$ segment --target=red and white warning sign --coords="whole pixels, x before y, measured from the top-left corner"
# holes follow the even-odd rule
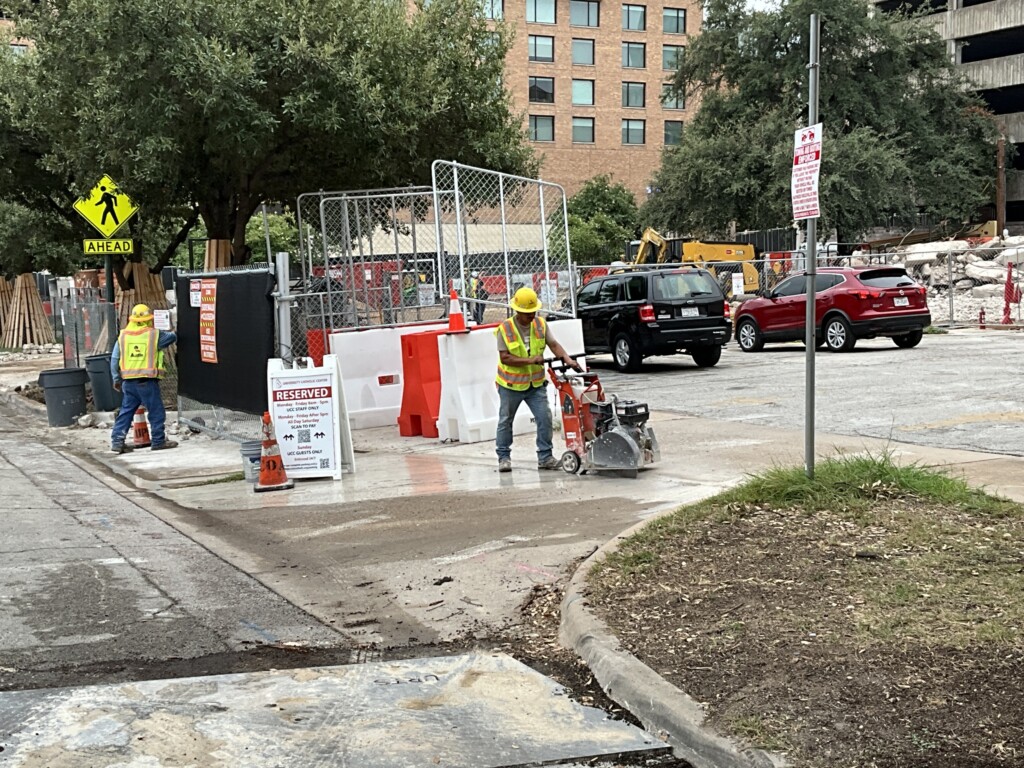
[[[218,363],[216,333],[216,307],[217,279],[201,279],[199,318],[199,332],[200,358],[202,362],[214,364]]]
[[[819,217],[819,179],[822,151],[822,123],[796,130],[794,136],[794,151],[791,187],[792,202],[795,220],[800,220]]]

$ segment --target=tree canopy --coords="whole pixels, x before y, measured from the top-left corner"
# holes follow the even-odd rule
[[[849,242],[886,218],[912,223],[918,213],[960,224],[991,198],[994,181],[994,125],[979,99],[968,90],[932,26],[877,12],[867,0],[789,0],[775,11],[749,11],[744,0],[706,0],[703,29],[686,47],[674,84],[676,94],[700,100],[696,117],[685,126],[680,144],[666,151],[652,184],[655,191],[645,206],[642,217],[663,230],[703,236],[724,234],[731,222],[750,230],[791,224],[790,182],[794,131],[807,124],[809,18],[812,11],[821,15],[819,118],[824,125],[820,231],[837,230],[840,242]]]
[[[505,171],[530,174],[535,164],[500,81],[508,42],[504,28],[491,31],[476,0],[435,0],[412,11],[403,0],[127,0],[24,0],[14,3],[18,34],[33,39],[35,48],[14,63],[9,53],[1,67],[19,71],[20,83],[0,82],[0,160],[13,157],[43,179],[37,184],[63,213],[106,172],[141,208],[130,230],[153,259],[165,264],[198,220],[211,238],[231,240],[233,264],[247,261],[246,225],[263,202],[290,202],[303,191],[394,186],[427,181],[432,159],[443,157]],[[40,195],[26,195],[17,176],[0,194],[38,211],[46,206]],[[88,226],[74,222],[81,238]]]
[[[639,214],[633,193],[620,183],[613,183],[609,175],[599,175],[587,181],[578,192],[567,201],[569,240],[574,262],[581,264],[603,264],[623,258],[624,242],[637,235]],[[556,218],[561,218],[560,211]]]

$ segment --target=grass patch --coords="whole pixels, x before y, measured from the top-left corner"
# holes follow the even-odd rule
[[[945,328],[939,327],[932,325],[928,325],[923,331],[924,334],[929,335],[939,335],[948,334],[949,330]]]
[[[964,756],[963,765],[989,757],[993,744],[1014,743],[1024,729],[1020,670],[1024,668],[1024,505],[987,494],[948,474],[917,465],[899,466],[887,453],[842,456],[820,463],[811,481],[800,467],[776,467],[747,479],[741,486],[658,519],[624,542],[590,572],[588,600],[625,647],[708,707],[711,725],[769,750],[785,747],[797,766],[844,765],[909,766],[921,753]]]
[[[245,479],[245,473],[240,471],[220,477],[193,484],[196,486],[203,486],[234,482]]]

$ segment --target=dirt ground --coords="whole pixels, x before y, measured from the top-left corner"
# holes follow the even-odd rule
[[[756,746],[783,753],[796,766],[948,767],[1024,765],[1024,618],[1021,607],[1024,582],[1024,516],[981,517],[961,509],[936,508],[917,498],[881,498],[869,513],[815,512],[751,507],[674,523],[652,548],[650,541],[623,550],[617,564],[601,569],[591,580],[590,603],[628,649],[675,685],[707,705],[710,725]]]

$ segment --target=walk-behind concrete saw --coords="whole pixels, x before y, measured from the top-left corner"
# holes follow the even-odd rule
[[[577,373],[558,360],[552,360],[548,362],[549,376],[556,390],[567,449],[561,458],[562,470],[572,474],[598,470],[618,471],[634,477],[640,469],[660,459],[660,450],[653,429],[647,426],[649,412],[647,404],[632,400],[621,399],[614,395],[607,397],[595,372]]]

